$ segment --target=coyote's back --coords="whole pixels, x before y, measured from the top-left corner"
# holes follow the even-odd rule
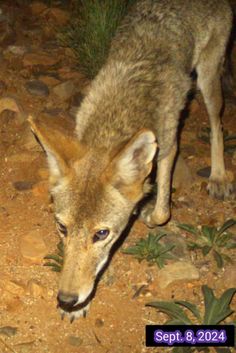
[[[108,260],[111,248],[126,226],[130,217],[138,202],[144,197],[148,178],[156,155],[158,164],[157,179],[158,189],[155,207],[150,215],[144,212],[145,222],[150,226],[166,223],[170,216],[170,197],[171,173],[177,149],[177,130],[181,111],[184,107],[187,93],[191,86],[190,74],[195,68],[198,76],[197,83],[203,95],[210,119],[211,129],[211,174],[208,186],[209,193],[213,196],[227,198],[233,193],[232,185],[227,179],[223,155],[223,139],[220,115],[222,104],[221,81],[221,72],[232,21],[232,13],[226,0],[140,0],[131,10],[120,26],[112,43],[110,53],[106,63],[90,86],[89,93],[82,103],[77,115],[76,137],[72,139],[53,125],[52,119],[46,123],[41,119],[31,121],[32,127],[47,152],[51,178],[51,190],[55,203],[56,220],[65,245],[65,257],[60,282],[58,301],[61,310],[73,319],[87,309],[97,275]],[[157,154],[157,141],[159,149]]]

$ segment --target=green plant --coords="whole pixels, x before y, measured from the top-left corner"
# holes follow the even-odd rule
[[[195,324],[210,325],[215,325],[219,324],[228,317],[234,312],[230,307],[230,304],[234,295],[236,291],[236,288],[231,288],[227,290],[222,294],[220,298],[216,298],[214,294],[213,290],[206,285],[202,285],[202,290],[204,301],[204,313],[201,313],[199,308],[194,304],[190,302],[186,301],[176,300],[178,301],[159,301],[147,303],[146,306],[153,307],[164,313],[168,315],[170,319],[165,322],[165,325],[191,325]],[[174,347],[172,351],[174,353],[191,353],[195,351],[203,351],[207,353],[210,351],[207,347],[192,348],[190,347]],[[217,353],[229,353],[232,351],[228,348],[219,348],[215,348]],[[191,313],[191,318],[189,317],[189,313]]]
[[[72,49],[77,60],[79,69],[89,78],[93,78],[104,64],[107,57],[112,37],[113,37],[117,27],[127,10],[128,6],[132,4],[136,0],[77,0],[75,3],[75,10],[69,25],[63,28],[58,37],[61,44]]]
[[[194,225],[186,224],[179,224],[178,227],[198,237],[197,238],[196,241],[192,241],[188,242],[188,248],[191,250],[195,250],[200,249],[205,257],[207,254],[212,254],[217,264],[218,268],[221,268],[224,264],[224,260],[232,263],[232,259],[227,255],[223,251],[223,249],[232,249],[236,248],[236,243],[233,239],[233,234],[226,230],[236,224],[236,220],[231,219],[226,222],[219,228],[203,225],[199,231]]]
[[[232,153],[236,148],[236,135],[231,134],[231,136],[227,130],[224,130],[223,135],[224,140],[225,148],[224,147],[225,152]],[[208,144],[210,144],[210,137],[211,129],[208,127],[203,127],[200,131],[200,132],[198,136],[199,139]],[[235,140],[235,143],[231,143],[234,142]]]
[[[171,251],[176,245],[166,245],[160,243],[160,239],[167,235],[163,232],[159,232],[161,233],[155,235],[150,233],[146,239],[143,238],[138,241],[135,245],[122,250],[123,253],[133,255],[140,261],[145,260],[151,263],[156,263],[159,268],[163,268],[165,264],[165,260],[175,258]]]
[[[61,240],[57,245],[57,252],[54,254],[49,254],[44,257],[45,260],[51,260],[46,262],[45,261],[44,266],[46,266],[51,267],[52,271],[57,272],[61,272],[62,266],[63,266],[64,248],[63,243]]]

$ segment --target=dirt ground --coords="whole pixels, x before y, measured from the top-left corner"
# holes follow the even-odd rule
[[[0,282],[0,352],[30,353],[48,353],[123,353],[160,352],[168,350],[145,348],[145,324],[163,324],[168,317],[151,307],[145,307],[145,303],[156,300],[188,300],[198,305],[203,309],[201,287],[204,283],[213,288],[217,296],[236,284],[235,265],[227,264],[219,271],[210,257],[193,256],[188,250],[181,260],[192,262],[199,274],[199,278],[173,281],[167,286],[159,287],[159,268],[155,265],[150,266],[144,261],[140,263],[131,256],[123,254],[120,247],[115,254],[108,269],[99,283],[96,294],[86,319],[81,318],[72,324],[67,320],[62,321],[56,308],[56,298],[59,275],[43,265],[43,256],[54,252],[59,239],[55,227],[53,213],[48,190],[48,175],[45,155],[33,138],[25,118],[26,112],[36,115],[43,111],[53,119],[62,119],[73,125],[73,116],[69,113],[86,89],[87,80],[75,69],[73,55],[69,49],[60,48],[55,41],[55,28],[67,22],[68,13],[57,11],[42,4],[33,7],[19,6],[13,1],[1,1],[0,27],[7,32],[8,36],[0,35],[0,59],[1,63],[0,78],[0,95],[13,97],[17,103],[16,108],[23,107],[18,114],[7,110],[3,111],[0,116],[0,259],[1,273]],[[226,201],[211,199],[206,192],[206,178],[197,175],[197,171],[210,165],[210,146],[200,139],[201,128],[209,126],[207,115],[201,99],[193,99],[181,136],[181,152],[186,164],[185,176],[190,173],[184,183],[180,182],[173,195],[172,218],[164,229],[179,240],[185,241],[189,234],[176,228],[178,223],[189,223],[199,226],[203,224],[220,226],[228,219],[236,217],[236,200]],[[147,236],[149,231],[141,221],[137,219],[122,246],[124,248]],[[224,117],[224,126],[230,135],[236,135],[236,106],[227,102]],[[225,154],[226,165],[232,178],[236,176],[236,149],[234,152]],[[28,89],[30,80],[43,81],[49,90],[46,95],[45,87],[41,89],[41,95]],[[68,92],[54,90],[56,86],[68,81],[73,82],[73,90]],[[235,252],[229,250],[228,255],[236,260]],[[236,297],[230,306],[235,309]],[[0,109],[10,109],[0,103]],[[236,226],[230,230],[236,235]],[[47,57],[39,57],[43,52]],[[33,53],[35,58],[29,55]],[[7,326],[7,330],[1,330]]]

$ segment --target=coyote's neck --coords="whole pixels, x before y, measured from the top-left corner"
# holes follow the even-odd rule
[[[140,68],[118,62],[114,62],[105,66],[98,75],[96,79],[92,82],[90,91],[88,95],[85,99],[77,115],[77,133],[80,141],[88,145],[101,147],[110,148],[127,140],[143,127],[151,128],[151,120],[150,115],[153,110],[152,104],[154,103],[150,96],[151,84],[148,77],[145,78],[145,72],[142,72]],[[157,97],[155,97],[155,107],[157,102]]]
[[[80,109],[77,115],[77,132],[79,140],[86,145],[95,148],[103,148],[107,150],[111,150],[122,144],[143,128],[149,129],[156,133],[159,125],[159,119],[165,119],[166,115],[178,116],[178,112],[183,108],[187,91],[189,88],[189,78],[183,77],[183,70],[176,65],[168,58],[163,62],[163,57],[155,58],[155,63],[153,59],[149,59],[126,62],[121,62],[114,59],[107,63],[92,83],[90,91],[88,95],[84,100]]]

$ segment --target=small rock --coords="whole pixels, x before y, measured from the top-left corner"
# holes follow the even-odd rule
[[[17,353],[30,353],[34,351],[35,351],[34,346],[33,348],[34,344],[35,341],[28,341],[30,342],[26,342],[15,344],[14,346],[17,351]]]
[[[177,189],[185,188],[183,189],[185,189],[192,185],[193,179],[189,168],[187,164],[180,154],[179,154],[175,167],[173,177],[173,187]]]
[[[20,250],[21,254],[25,260],[27,260],[31,263],[36,264],[40,264],[43,262],[43,258],[47,253],[47,248],[44,241],[42,236],[36,232],[32,232],[22,237],[20,244]]]
[[[211,167],[207,167],[203,168],[197,171],[197,175],[204,178],[209,178],[211,171]]]
[[[0,327],[0,335],[4,335],[8,337],[12,337],[12,336],[16,335],[18,329],[16,328],[18,327],[5,326],[4,327]]]
[[[27,289],[32,297],[36,298],[41,297],[43,296],[44,292],[44,288],[36,281],[32,279],[28,282],[27,287]]]
[[[47,7],[44,3],[40,2],[33,2],[30,6],[32,14],[33,15],[37,16],[38,15],[42,13],[43,11],[47,9]]]
[[[68,339],[68,343],[73,346],[78,347],[82,345],[83,343],[83,339],[79,337],[75,336],[69,336]]]
[[[53,88],[53,93],[60,98],[60,99],[65,101],[66,100],[70,98],[73,94],[75,89],[75,85],[74,85],[73,81],[69,80],[69,81],[64,82],[58,85]]]
[[[96,327],[100,327],[104,326],[104,321],[102,319],[98,318],[95,320],[95,325]]]
[[[235,265],[228,265],[230,266],[226,266],[225,271],[223,277],[223,284],[221,281],[222,286],[224,285],[225,288],[230,288],[235,287],[236,281],[236,274]]]
[[[46,108],[42,111],[48,115],[53,116],[58,116],[62,114],[63,114],[64,110],[63,112],[63,109],[55,107],[53,108]]]
[[[187,248],[186,241],[183,237],[183,236],[172,233],[166,233],[168,234],[161,239],[161,243],[165,244],[167,246],[171,244],[175,245],[171,252],[173,254],[179,259],[184,258],[186,258],[188,254]]]
[[[186,281],[199,279],[199,272],[195,266],[189,262],[184,261],[180,261],[172,264],[167,265],[159,271],[158,276],[158,281],[160,288],[164,289],[165,288],[171,283],[175,281],[182,280],[188,280]]]
[[[24,47],[20,46],[10,45],[9,47],[8,45],[7,51],[17,56],[23,56],[27,51],[28,50]]]
[[[47,54],[41,53],[26,53],[24,56],[23,61],[23,65],[26,66],[38,66],[36,65],[45,66],[52,66],[56,65],[59,61],[60,59]]]
[[[21,191],[31,190],[34,184],[34,182],[30,181],[16,181],[18,182],[14,182],[13,185],[16,190]]]
[[[54,7],[56,8],[51,8],[46,11],[45,13],[45,17],[49,20],[51,19],[55,21],[58,25],[62,25],[63,26],[67,23],[69,19],[69,13],[61,9]]]
[[[52,76],[39,76],[40,81],[41,81],[47,85],[50,86],[55,86],[59,84],[60,84],[60,80],[59,80]]]
[[[41,81],[37,80],[31,80],[33,81],[28,81],[26,84],[26,88],[29,93],[33,95],[44,97],[48,96],[49,94],[49,90],[47,85]]]

